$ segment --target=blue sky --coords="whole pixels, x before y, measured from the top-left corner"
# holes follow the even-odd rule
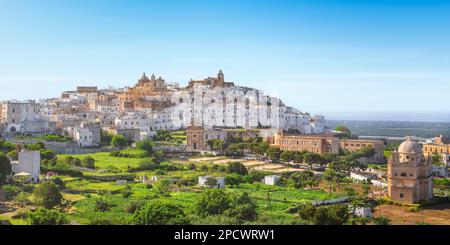
[[[219,69],[223,69],[226,79],[242,85],[259,88],[280,97],[288,104],[312,113],[337,114],[342,112],[381,111],[435,111],[439,113],[450,113],[450,1],[382,1],[337,1],[284,1],[218,0],[214,1],[186,0],[151,1],[85,0],[72,1],[56,0],[0,0],[0,100],[55,97],[62,91],[72,89],[78,85],[92,85],[121,87],[134,84],[143,71],[163,76],[166,80],[185,84],[191,78],[198,79],[217,74]]]

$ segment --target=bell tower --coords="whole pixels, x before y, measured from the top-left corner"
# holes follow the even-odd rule
[[[224,75],[221,69],[218,74],[218,80],[217,78],[218,84],[216,85],[223,87],[225,82],[224,77]]]

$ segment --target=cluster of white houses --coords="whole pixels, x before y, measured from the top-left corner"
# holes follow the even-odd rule
[[[181,87],[177,84],[169,84],[161,77],[157,78],[153,75],[149,78],[144,73],[133,87],[128,87],[120,89],[99,89],[95,87],[79,87],[74,91],[64,91],[59,98],[36,101],[5,101],[0,104],[0,134],[6,136],[19,133],[32,135],[59,134],[66,135],[74,138],[81,147],[94,147],[100,144],[100,129],[109,130],[135,140],[151,138],[157,131],[162,129],[173,130],[187,128],[191,126],[235,128],[279,128],[304,134],[313,134],[325,132],[325,119],[321,116],[313,116],[286,105],[278,98],[270,96],[259,90],[235,85],[231,82],[226,82],[224,75],[221,70],[216,77],[211,77],[201,80],[190,80],[186,87]]]

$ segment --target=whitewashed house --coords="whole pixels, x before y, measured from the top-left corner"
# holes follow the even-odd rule
[[[12,161],[11,163],[12,171],[13,175],[16,174],[26,173],[29,174],[29,180],[36,183],[39,182],[41,156],[39,151],[21,151],[18,155],[18,161]]]
[[[263,182],[264,184],[269,185],[275,186],[276,185],[279,183],[281,177],[277,175],[271,175],[269,176],[265,176]]]

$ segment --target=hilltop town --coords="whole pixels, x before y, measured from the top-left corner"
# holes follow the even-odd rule
[[[36,101],[5,101],[0,104],[0,184],[0,220],[12,224],[387,224],[450,224],[448,167],[450,163],[450,140],[442,135],[420,142],[404,135],[400,141],[360,138],[343,125],[330,129],[323,115],[314,116],[284,104],[281,99],[266,94],[258,89],[241,86],[226,80],[223,71],[214,76],[199,80],[190,80],[185,87],[166,82],[162,77],[142,75],[132,87],[101,89],[91,86],[79,86],[73,91],[62,92],[61,97]],[[166,208],[172,210],[161,220],[148,220],[149,212],[161,212]],[[441,205],[445,211],[438,214],[431,206]]]
[[[266,95],[262,91],[246,87],[236,86],[231,82],[226,82],[224,74],[221,70],[216,77],[211,77],[201,80],[190,80],[187,86],[182,88],[175,84],[169,84],[161,77],[157,78],[153,74],[149,79],[144,72],[134,86],[118,89],[99,89],[95,87],[80,86],[74,91],[66,91],[62,93],[60,98],[38,101],[6,101],[1,104],[0,111],[1,134],[5,137],[18,133],[36,136],[51,134],[57,134],[72,137],[82,147],[94,147],[100,145],[99,134],[100,129],[128,136],[132,140],[149,139],[156,135],[157,130],[176,130],[194,126],[233,128],[280,128],[305,134],[325,132],[325,122],[323,116],[313,116],[286,105],[278,98]]]

